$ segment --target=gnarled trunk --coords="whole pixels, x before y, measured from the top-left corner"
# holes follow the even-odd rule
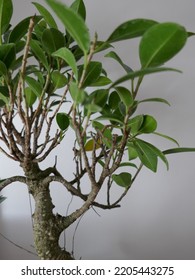
[[[50,194],[49,184],[44,180],[43,172],[37,169],[38,173],[33,173],[33,179],[31,174],[31,178],[27,180],[29,191],[32,195],[35,201],[35,211],[33,215],[33,224],[34,240],[36,251],[39,257],[44,260],[74,260],[70,253],[60,248],[59,243],[59,239],[60,235],[63,231],[68,225],[66,218],[59,215],[55,215],[53,212],[54,205],[52,204],[52,200]]]

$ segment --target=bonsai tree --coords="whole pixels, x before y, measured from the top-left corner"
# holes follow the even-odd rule
[[[18,162],[23,171],[24,176],[14,176],[10,178],[2,178],[0,185],[0,191],[15,181],[26,184],[35,202],[35,210],[33,214],[33,222],[34,242],[37,254],[42,259],[56,260],[60,259],[69,260],[73,259],[72,254],[59,247],[59,236],[92,207],[107,209],[112,209],[120,206],[122,199],[126,196],[137,177],[144,166],[156,173],[158,160],[162,160],[168,169],[168,160],[165,156],[172,153],[195,150],[191,148],[182,148],[178,147],[164,151],[143,139],[145,134],[154,133],[177,144],[177,141],[168,136],[156,132],[157,126],[157,120],[151,115],[137,113],[137,109],[142,102],[158,102],[169,104],[166,100],[158,97],[143,99],[138,93],[145,76],[164,71],[181,71],[162,66],[183,48],[190,34],[179,24],[170,22],[161,23],[148,19],[133,19],[122,24],[115,29],[105,42],[95,34],[91,38],[85,22],[86,12],[83,0],[75,0],[70,7],[55,0],[46,0],[48,9],[37,2],[33,3],[37,9],[38,14],[21,20],[15,27],[10,25],[13,9],[12,0],[0,0],[0,149],[10,160]],[[72,179],[68,181],[65,167],[65,174],[61,174],[58,170],[57,158],[54,165],[42,170],[40,165],[60,143],[66,141],[67,131],[75,136],[73,143],[66,143],[66,149],[71,149],[73,153],[72,161],[75,165],[72,175]],[[55,214],[49,187],[53,181],[63,185],[72,195],[82,199],[82,206],[66,216]],[[140,36],[139,52],[140,66],[139,70],[134,70],[122,60],[114,50],[115,42],[132,39]],[[113,81],[112,77],[104,70],[103,61],[110,58],[115,60],[124,71],[124,75]],[[116,200],[112,200],[113,185],[117,185],[121,190],[121,194]],[[65,27],[65,33],[59,29],[53,12]],[[103,190],[106,194],[105,201],[98,201],[97,196]],[[90,190],[87,193],[82,181],[87,177]],[[96,53],[104,53],[104,59]]]

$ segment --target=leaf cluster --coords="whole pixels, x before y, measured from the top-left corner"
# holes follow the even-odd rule
[[[146,102],[158,102],[169,105],[167,100],[157,97],[146,99],[139,96],[139,89],[145,76],[167,71],[180,71],[163,65],[174,57],[184,46],[188,37],[188,33],[183,26],[177,23],[169,22],[160,23],[153,20],[140,18],[127,21],[115,28],[105,41],[101,41],[95,33],[92,39],[88,27],[85,22],[86,12],[83,0],[75,0],[70,7],[55,0],[45,0],[49,7],[48,9],[37,2],[33,3],[39,14],[22,20],[14,27],[10,24],[13,8],[11,0],[0,0],[0,105],[1,109],[0,126],[0,139],[6,145],[7,150],[1,149],[7,156],[24,164],[29,161],[42,162],[49,154],[62,140],[70,128],[75,134],[74,148],[76,169],[75,178],[71,183],[76,184],[81,198],[80,181],[83,175],[87,173],[92,185],[97,184],[100,188],[106,179],[108,188],[107,202],[110,207],[110,190],[113,182],[120,186],[125,188],[125,194],[131,186],[143,165],[156,173],[159,158],[163,161],[168,169],[168,162],[166,156],[169,152],[164,152],[152,144],[142,139],[145,134],[155,134],[178,144],[176,140],[157,131],[157,120],[151,115],[136,113],[139,105]],[[135,70],[113,50],[115,43],[140,37],[139,50],[140,69]],[[94,54],[104,51],[105,59],[113,59],[124,71],[124,75],[114,81],[110,75],[105,69],[102,61],[94,59]],[[65,32],[59,29],[53,13],[57,16],[64,26]],[[17,128],[14,124],[14,118],[19,118],[22,124],[22,129]],[[56,121],[58,128],[55,135],[51,135],[51,128]],[[96,171],[98,165],[101,169],[101,175],[97,178]],[[128,172],[115,173],[124,168],[129,168]],[[127,163],[123,160],[126,153]],[[114,206],[123,198],[121,197],[113,206]],[[45,127],[47,132],[42,134]],[[62,104],[66,103],[65,110]],[[45,135],[42,141],[41,135]]]

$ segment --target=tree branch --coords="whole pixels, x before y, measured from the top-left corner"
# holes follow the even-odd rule
[[[21,176],[15,176],[2,180],[0,180],[0,191],[1,191],[7,186],[15,182],[20,182],[26,184],[27,184],[27,179],[25,177]]]

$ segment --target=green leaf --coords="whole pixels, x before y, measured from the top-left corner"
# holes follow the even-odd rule
[[[28,17],[24,19],[17,24],[10,33],[9,35],[8,42],[11,43],[15,43],[19,42],[21,38],[23,38],[28,31],[30,21],[31,17]],[[35,24],[40,21],[40,19],[43,17],[39,16],[35,16],[34,19]]]
[[[135,164],[127,162],[124,162],[120,164],[119,167],[132,167],[137,169],[137,166]]]
[[[182,49],[186,42],[188,36],[186,31],[184,27],[179,25],[175,23],[161,23],[155,25],[146,31],[141,40],[139,48],[139,54],[141,63],[143,68],[154,67],[162,65],[173,57]]]
[[[139,130],[139,134],[146,133],[151,133],[155,131],[157,127],[157,121],[154,119],[155,118],[149,115],[144,115],[143,123],[142,124]]]
[[[90,86],[93,87],[100,87],[108,85],[112,83],[112,82],[109,78],[104,76],[100,76],[96,81],[91,83]]]
[[[116,115],[113,114],[109,115],[103,115],[95,119],[98,120],[109,120],[111,123],[113,121],[121,125],[123,125],[123,124],[122,120]]]
[[[88,111],[89,114],[99,112],[102,110],[102,107],[99,106],[95,104],[89,104],[85,105],[85,107]]]
[[[28,76],[26,76],[25,80],[30,88],[36,95],[38,97],[40,97],[42,93],[42,87],[40,83],[33,78]]]
[[[130,161],[136,159],[138,156],[136,149],[133,147],[132,143],[128,143],[128,158]]]
[[[86,18],[86,10],[83,0],[75,0],[70,7],[85,20]]]
[[[169,102],[167,100],[160,98],[149,98],[147,99],[143,99],[145,100],[138,101],[138,103],[153,102],[158,102],[166,104],[170,106],[171,106]]]
[[[131,93],[127,88],[123,87],[117,87],[115,88],[122,102],[123,102],[126,107],[126,108],[128,112],[128,109],[132,106],[134,101]]]
[[[11,43],[10,44],[6,44],[0,45],[0,61],[2,61],[6,66],[8,70],[14,62],[16,58],[16,53],[15,44]]]
[[[145,77],[143,76],[155,73],[169,71],[173,71],[181,73],[181,71],[176,69],[163,67],[159,67],[161,68],[146,68],[133,72],[130,73],[120,78],[111,85],[110,88],[122,83],[129,80],[132,80],[138,77]]]
[[[57,50],[57,51],[52,54],[52,55],[56,57],[60,57],[62,59],[70,66],[72,70],[75,75],[75,76],[78,81],[78,71],[75,58],[71,51],[68,49],[64,47]]]
[[[164,162],[168,170],[169,166],[168,162],[167,160],[163,152],[162,152],[156,147],[151,144],[140,139],[136,139],[133,143],[135,148],[142,163],[151,170],[155,172],[157,171],[158,156],[163,162]]]
[[[0,0],[0,38],[2,35],[7,29],[9,25],[13,12],[13,5],[11,0]]]
[[[146,142],[139,139],[136,139],[133,143],[136,150],[139,158],[143,165],[144,165],[148,168],[154,172],[158,171],[157,170],[158,159],[156,154]]]
[[[150,143],[144,141],[148,146],[149,147],[150,147],[152,151],[153,149],[153,151],[165,164],[167,168],[168,171],[169,168],[169,164],[166,157],[165,157],[164,153],[160,151],[157,147],[154,146]]]
[[[77,43],[82,50],[83,50],[86,56],[90,48],[90,37],[88,29],[83,19],[70,8],[69,8],[65,5],[55,0],[46,0],[46,1],[56,14],[60,20],[61,20],[65,27],[68,32]]]
[[[128,127],[130,127],[130,133],[133,135],[137,134],[140,129],[141,125],[142,126],[144,119],[144,115],[139,115],[137,116],[136,116],[128,121]]]
[[[36,58],[37,56],[38,61],[40,61],[47,70],[49,70],[49,66],[46,56],[44,52],[36,40],[31,40],[30,45],[31,49],[33,52],[35,56]]]
[[[157,22],[152,20],[144,19],[135,19],[126,22],[117,27],[107,40],[110,43],[128,39],[130,39],[142,36],[145,32],[148,29],[152,26],[156,24],[157,24]]]
[[[64,87],[68,82],[68,81],[64,74],[63,74],[58,71],[54,71],[53,73],[52,71],[51,78],[52,80],[55,88],[54,90]]]
[[[100,90],[96,90],[91,94],[90,95],[91,102],[92,102],[97,105],[103,108],[107,101],[109,92],[107,89],[98,89]]]
[[[113,110],[117,109],[118,107],[119,101],[120,103],[120,98],[117,92],[115,91],[114,91],[110,94],[108,104],[110,109],[111,108]]]
[[[51,28],[55,28],[58,29],[57,25],[53,17],[49,11],[43,6],[40,4],[36,2],[32,2],[35,6],[39,12],[43,17],[47,23]]]
[[[115,60],[122,66],[124,70],[128,73],[133,71],[130,67],[123,63],[123,62],[120,57],[115,53],[117,52],[112,51],[110,52],[104,56],[106,57],[113,58]]]
[[[152,133],[158,136],[162,137],[174,143],[179,147],[180,146],[178,142],[173,138],[169,136],[156,132]]]
[[[100,62],[92,61],[91,61],[87,68],[86,72],[85,77],[82,84],[82,88],[88,87],[89,86],[98,80],[102,71],[102,64]],[[80,77],[83,71],[83,65],[79,70],[80,75]]]
[[[59,30],[52,28],[49,29],[45,29],[42,35],[42,42],[43,46],[48,53],[51,54],[58,50],[59,49],[65,46],[65,40],[63,35]]]
[[[44,20],[42,20],[34,27],[33,38],[35,34],[36,38],[40,41],[38,42],[42,42],[42,36],[44,31],[48,28],[49,28],[47,24]]]
[[[4,86],[0,86],[0,102],[1,100],[0,105],[0,107],[3,107],[4,105],[9,103],[9,92],[8,88]]]
[[[164,149],[163,154],[167,155],[168,154],[182,153],[185,152],[195,152],[195,148],[190,148],[182,147],[184,148],[180,147],[182,148],[176,148],[165,150]]]
[[[25,98],[27,102],[27,104],[29,107],[33,106],[33,105],[36,101],[37,97],[35,93],[33,92],[31,88],[27,87],[26,89],[25,87],[24,95],[25,93]]]
[[[60,129],[64,131],[65,130],[69,127],[70,123],[70,121],[68,115],[64,113],[58,113],[56,116],[56,120],[58,125]]]
[[[0,61],[0,75],[2,76],[6,76],[7,74],[7,69],[5,64],[3,63],[5,62]]]
[[[97,41],[95,51],[94,53],[97,53],[110,48],[113,48],[113,46],[107,42],[103,41]]]
[[[112,175],[112,178],[115,183],[120,186],[126,188],[130,188],[131,184],[131,180],[132,178],[131,174],[126,172],[121,172],[123,173],[117,174]]]
[[[85,94],[84,90],[78,88],[77,84],[75,82],[71,82],[70,85],[70,93],[72,97],[72,98],[76,104],[80,104],[84,102],[86,96],[86,92]]]

